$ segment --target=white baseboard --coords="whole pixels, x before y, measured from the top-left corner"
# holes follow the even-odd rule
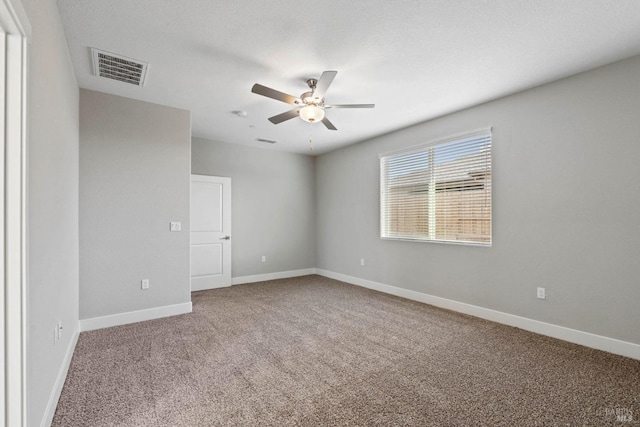
[[[416,301],[466,314],[540,334],[596,349],[640,360],[640,345],[590,333],[543,322],[506,313],[452,300],[376,282],[356,277],[333,272],[321,269],[316,269],[316,274],[348,283]]]
[[[41,427],[49,427],[52,423],[60,396],[64,385],[73,355],[78,339],[80,328],[79,321],[75,327],[69,344],[66,351],[65,356],[60,367],[56,380],[40,424]]]
[[[234,277],[232,280],[232,285],[244,284],[257,282],[302,276],[314,274],[316,273],[316,268],[307,268],[309,269],[304,269],[270,273],[246,276]]]
[[[80,320],[80,331],[87,331],[122,325],[171,316],[188,313],[192,312],[192,302],[184,303],[147,309],[104,316]]]

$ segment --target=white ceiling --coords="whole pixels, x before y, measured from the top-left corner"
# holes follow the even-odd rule
[[[57,0],[80,87],[184,109],[192,111],[192,135],[215,140],[308,154],[311,135],[316,155],[384,133],[631,56],[640,54],[640,0],[397,0],[327,0],[314,2],[301,0],[241,1],[218,0]],[[290,105],[249,92],[255,82],[297,96],[306,91],[306,78],[318,78],[324,69],[339,71],[326,96],[326,103],[376,103],[374,110],[354,109],[327,110],[327,115],[339,130],[330,132],[321,123],[309,124],[297,118],[273,126],[266,118],[291,109]],[[150,63],[146,85],[141,88],[92,75],[90,46]],[[278,140],[274,146],[256,141],[258,137]],[[247,118],[234,115],[232,111],[247,111]]]

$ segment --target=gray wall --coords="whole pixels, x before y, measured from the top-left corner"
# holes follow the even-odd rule
[[[192,139],[192,174],[232,177],[232,276],[236,277],[310,268],[315,267],[315,211],[314,159],[309,156],[278,152],[196,138]],[[262,254],[268,258],[266,263],[261,262]]]
[[[189,232],[189,199],[190,177],[190,112],[82,89],[80,93],[80,318],[84,319],[188,302],[190,301],[189,266]],[[169,221],[182,221],[183,232],[169,232]],[[140,280],[150,278],[150,289],[141,291]]]
[[[29,255],[28,314],[27,385],[28,425],[40,425],[49,399],[78,321],[78,88],[56,4],[51,0],[22,0],[33,30],[29,48],[29,66],[28,191],[28,247]],[[53,330],[60,319],[63,323],[63,338],[54,346]]]
[[[469,109],[320,156],[317,160],[318,251],[317,267],[328,270],[635,343],[640,343],[640,263],[638,257],[640,253],[640,141],[640,56]],[[488,248],[446,244],[385,241],[379,239],[379,153],[482,127],[493,125],[493,246]],[[536,286],[546,287],[548,300],[536,300]],[[360,257],[367,259],[364,268],[359,265]]]

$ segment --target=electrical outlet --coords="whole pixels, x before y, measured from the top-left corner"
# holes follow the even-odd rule
[[[266,262],[266,256],[263,255],[262,257],[262,261],[263,263]]]
[[[365,259],[363,258],[361,258],[360,263],[361,266],[364,266],[365,264]]]
[[[150,285],[150,280],[148,279],[142,279],[141,282],[141,286],[142,290],[145,290],[149,289]]]
[[[177,232],[181,231],[181,222],[170,222],[170,231],[173,232]]]
[[[538,287],[537,290],[537,298],[540,299],[546,299],[546,292],[545,288],[541,287]]]

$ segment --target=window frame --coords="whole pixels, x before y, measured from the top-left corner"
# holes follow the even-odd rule
[[[492,157],[493,134],[493,127],[487,127],[431,140],[425,143],[385,152],[379,154],[380,192],[379,206],[380,210],[380,240],[403,241],[448,244],[470,246],[491,247],[493,243],[493,220],[492,177],[493,161]],[[488,150],[489,166],[487,170],[489,178],[489,187],[488,192],[490,200],[488,213],[489,223],[488,242],[462,240],[442,239],[405,236],[392,236],[388,235],[386,216],[388,212],[387,202],[385,193],[388,189],[386,181],[387,177],[383,161],[403,156],[429,151],[442,146],[475,138],[488,137],[489,137]],[[429,184],[436,188],[435,173],[430,173]],[[429,220],[429,228],[435,230],[435,225],[430,224],[437,222],[437,217]],[[431,201],[435,200],[435,192],[430,192]],[[432,208],[435,213],[437,204],[434,203]],[[435,171],[432,162],[430,168]]]

